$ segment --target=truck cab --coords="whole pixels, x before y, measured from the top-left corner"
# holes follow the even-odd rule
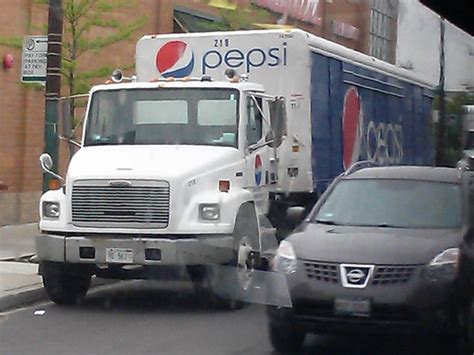
[[[139,266],[149,276],[149,267],[170,266],[188,267],[193,280],[201,285],[209,273],[207,268],[218,265],[230,265],[235,283],[240,286],[231,292],[236,297],[248,287],[261,250],[258,216],[267,213],[269,189],[277,180],[277,161],[274,149],[283,132],[277,133],[275,127],[281,127],[283,101],[276,97],[265,95],[263,86],[234,79],[228,82],[215,82],[206,77],[197,79],[171,79],[143,82],[114,83],[95,86],[90,93],[80,148],[70,162],[64,184],[60,189],[48,191],[42,196],[40,206],[40,234],[37,239],[37,249],[46,290],[53,301],[60,303],[71,303],[84,296],[92,275],[104,277],[142,277],[140,273],[131,274],[124,271],[129,265]],[[40,158],[44,171],[51,171],[47,155]],[[73,282],[78,288],[66,287]]]

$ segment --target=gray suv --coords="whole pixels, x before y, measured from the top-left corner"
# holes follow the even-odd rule
[[[415,333],[441,334],[444,342],[448,341],[450,354],[472,354],[470,341],[473,324],[473,278],[474,234],[471,223],[474,219],[472,209],[474,180],[472,171],[451,168],[411,167],[378,167],[362,168],[356,166],[335,180],[305,219],[291,235],[281,242],[272,266],[274,271],[285,274],[293,307],[268,306],[269,331],[272,344],[277,351],[296,351],[302,346],[306,333]],[[292,216],[300,212],[293,208]]]

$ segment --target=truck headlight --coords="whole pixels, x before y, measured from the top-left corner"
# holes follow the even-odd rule
[[[201,218],[201,219],[214,221],[219,220],[220,216],[220,212],[219,205],[217,204],[201,204],[199,207],[199,214]]]
[[[58,219],[60,215],[60,207],[58,202],[47,202],[46,200],[43,204],[42,209],[43,213],[43,217]]]
[[[445,250],[433,258],[431,262],[425,267],[424,274],[425,278],[432,282],[445,281],[451,281],[456,277],[458,269],[459,260],[460,252],[459,248],[451,248]]]
[[[292,246],[290,242],[283,240],[280,244],[276,255],[274,259],[273,268],[274,271],[281,272],[289,275],[296,272],[297,262],[296,255]]]

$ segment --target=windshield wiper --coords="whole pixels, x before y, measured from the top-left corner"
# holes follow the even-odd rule
[[[89,146],[110,145],[120,145],[120,143],[116,142],[109,141],[103,140],[96,140],[98,141],[93,141],[86,144],[85,146]]]
[[[340,224],[332,220],[328,220],[316,219],[315,221],[318,223],[322,224],[331,225],[340,225]]]

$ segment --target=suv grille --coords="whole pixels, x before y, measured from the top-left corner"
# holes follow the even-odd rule
[[[169,217],[169,198],[170,192],[169,183],[162,181],[139,181],[121,182],[97,180],[82,180],[74,183],[72,194],[72,220],[74,225],[83,226],[129,228],[167,228]]]
[[[338,272],[338,264],[329,263],[315,262],[304,261],[306,272],[308,277],[316,280],[321,281],[336,283],[339,281]]]
[[[373,278],[372,283],[374,285],[394,284],[399,283],[405,283],[409,280],[415,269],[415,265],[381,265],[376,267]]]
[[[376,265],[371,281],[369,281],[371,285],[384,285],[402,283],[407,283],[413,274],[416,268],[416,265]],[[333,263],[314,261],[310,261],[304,260],[305,270],[308,278],[324,282],[338,283],[340,279],[339,272],[340,274],[340,265],[337,263]]]

